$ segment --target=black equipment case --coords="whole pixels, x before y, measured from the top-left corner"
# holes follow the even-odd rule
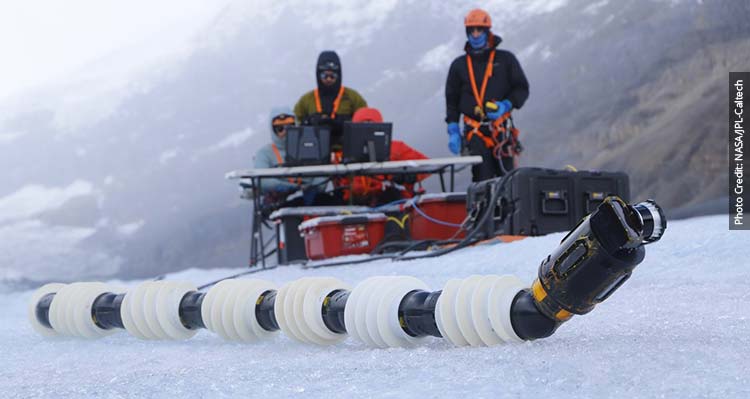
[[[607,196],[616,195],[629,202],[629,179],[627,174],[620,172],[574,171],[534,168],[519,168],[502,177],[475,183],[469,186],[467,193],[467,211],[474,216],[473,225],[481,229],[480,237],[491,237],[497,235],[519,235],[534,236],[571,230],[584,217],[594,210]],[[489,206],[492,213],[480,227],[479,223],[482,215]],[[495,190],[500,190],[494,204],[489,203]]]

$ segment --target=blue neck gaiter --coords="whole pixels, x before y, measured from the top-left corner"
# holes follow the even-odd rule
[[[487,32],[483,32],[480,36],[475,38],[473,35],[469,34],[468,37],[468,41],[471,47],[476,50],[483,49],[487,44],[487,40],[488,36]]]

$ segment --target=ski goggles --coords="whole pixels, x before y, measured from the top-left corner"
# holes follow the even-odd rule
[[[338,73],[331,71],[324,71],[319,74],[320,80],[337,80],[339,76]]]
[[[330,61],[318,65],[318,70],[321,71],[338,71],[340,67],[337,63]]]
[[[482,33],[489,32],[489,28],[485,27],[473,26],[469,26],[471,27],[466,27],[466,32],[467,36],[470,35],[471,35],[476,31],[480,33]]]

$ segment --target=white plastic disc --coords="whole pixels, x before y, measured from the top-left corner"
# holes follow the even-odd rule
[[[357,305],[361,298],[364,288],[371,283],[374,277],[371,277],[362,281],[354,287],[349,296],[346,303],[344,315],[345,317],[345,326],[348,334],[356,340],[362,342],[367,342],[360,336],[360,331],[357,327],[356,319],[357,311],[356,312]]]
[[[236,286],[236,280],[225,280],[227,283],[221,286],[219,290],[217,291],[211,306],[210,313],[211,323],[214,329],[214,332],[218,334],[223,338],[229,340],[236,340],[240,338],[236,333],[232,324],[231,329],[227,329],[223,319],[223,312],[228,298]],[[233,307],[233,303],[229,305]]]
[[[61,334],[68,336],[74,336],[75,334],[74,327],[67,322],[71,320],[68,316],[68,310],[72,301],[72,297],[77,291],[77,286],[73,283],[61,288],[60,290],[53,300],[52,306],[54,307],[54,324],[52,324],[53,328]]]
[[[138,287],[134,287],[129,289],[126,293],[123,299],[121,306],[121,318],[124,326],[127,332],[136,337],[140,339],[148,339],[148,336],[141,332],[137,326],[132,316],[132,304],[135,293]]]
[[[44,336],[49,337],[57,336],[60,334],[52,328],[46,327],[39,322],[36,316],[36,310],[38,302],[46,295],[59,292],[60,289],[65,286],[65,284],[57,283],[50,283],[44,285],[36,290],[33,294],[29,303],[28,311],[27,313],[30,324],[35,331]],[[51,306],[48,312],[48,321],[51,317]]]
[[[303,278],[295,282],[296,286],[292,300],[293,312],[293,320],[304,341],[308,343],[323,345],[325,341],[314,333],[307,324],[305,320],[304,307],[305,294],[310,285],[314,282],[315,278]]]
[[[439,298],[436,307],[436,311],[439,315],[437,319],[438,328],[442,335],[452,343],[457,346],[465,346],[469,344],[459,329],[456,317],[455,303],[459,288],[462,282],[460,279],[451,279],[445,285]]]
[[[377,327],[380,335],[387,345],[391,347],[404,347],[411,346],[427,337],[413,337],[406,333],[401,326],[398,313],[400,304],[403,299],[409,292],[417,290],[429,291],[429,287],[422,281],[412,277],[404,276],[400,276],[385,289],[384,294],[379,304],[377,312]]]
[[[283,293],[283,295],[277,296],[277,305],[280,301],[283,309],[282,315],[285,321],[286,330],[282,329],[282,331],[290,337],[300,342],[308,342],[304,336],[299,330],[295,321],[294,306],[294,300],[298,287],[298,280],[287,284],[281,289],[287,288]]]
[[[387,292],[394,284],[398,284],[399,280],[398,277],[391,277],[389,276],[373,282],[366,300],[365,310],[362,314],[368,335],[378,348],[387,348],[390,346],[381,335],[378,326],[378,313],[381,302],[390,302],[388,297],[386,297]]]
[[[105,336],[115,332],[115,329],[104,329],[98,326],[94,320],[92,314],[92,309],[94,301],[103,294],[113,292],[112,288],[103,283],[88,283],[80,287],[79,292],[74,303],[74,309],[73,322],[76,326],[79,336],[92,339]]]
[[[462,334],[471,346],[483,346],[484,344],[475,329],[471,313],[471,301],[474,291],[483,277],[479,275],[473,275],[464,279],[459,289],[456,299],[456,319]]]
[[[490,275],[488,276],[483,276],[475,288],[471,300],[471,315],[474,328],[477,333],[484,344],[488,346],[493,346],[502,343],[503,339],[493,331],[489,316],[488,307],[490,291],[500,276]]]
[[[276,298],[274,304],[274,312],[276,319],[281,331],[288,336],[290,329],[286,322],[286,318],[284,312],[284,308],[283,303],[289,289],[289,284],[287,283],[282,286],[277,292]]]
[[[488,310],[489,319],[494,330],[505,342],[524,342],[521,338],[517,336],[512,326],[510,315],[510,311],[513,300],[518,293],[526,288],[522,281],[518,277],[510,275],[505,275],[499,277],[492,288],[489,295]]]
[[[237,299],[243,290],[243,286],[236,279],[234,284],[228,291],[221,309],[221,320],[223,328],[233,340],[242,340],[242,338],[235,327],[234,318],[234,310]]]
[[[359,297],[361,297],[362,289],[367,281],[367,280],[362,281],[353,288],[347,300],[344,312],[344,321],[346,330],[348,335],[359,341],[362,341],[356,328],[355,319],[355,308]]]
[[[338,290],[346,290],[350,289],[348,285],[338,279],[332,278],[316,278],[311,283],[306,290],[303,305],[304,321],[316,336],[320,338],[327,344],[332,344],[340,341],[346,338],[346,334],[335,333],[326,327],[322,317],[322,307],[326,297],[332,292]]]
[[[257,302],[259,298],[265,291],[276,290],[276,286],[272,283],[264,280],[256,279],[249,279],[247,280],[237,280],[241,288],[236,299],[233,312],[233,317],[235,329],[242,340],[248,342],[253,342],[272,335],[277,332],[268,331],[262,328],[258,322],[255,312]]]
[[[133,293],[130,309],[132,318],[139,331],[148,339],[161,339],[149,326],[149,324],[146,319],[146,314],[144,310],[147,305],[144,301],[144,298],[153,281],[147,281],[139,285]]]
[[[377,342],[372,338],[368,330],[366,321],[367,317],[367,306],[373,295],[374,290],[378,287],[380,282],[389,277],[376,277],[378,276],[369,278],[363,283],[361,295],[355,305],[354,324],[360,338],[362,342],[369,346],[377,346]]]
[[[179,307],[183,297],[188,293],[192,291],[197,291],[197,289],[193,284],[183,281],[177,281],[162,285],[157,294],[156,299],[157,317],[160,324],[167,335],[172,339],[178,340],[187,339],[195,335],[198,330],[190,330],[181,323],[179,312]]]
[[[161,326],[157,314],[157,295],[162,286],[170,284],[169,282],[163,281],[151,281],[146,285],[141,298],[142,302],[143,318],[149,329],[154,335],[156,339],[168,339],[169,335],[164,330]]]
[[[228,287],[232,285],[234,280],[228,279],[219,282],[210,288],[204,297],[201,306],[201,317],[204,324],[208,330],[217,333],[218,326],[214,326],[212,322],[212,311],[215,299],[219,293],[228,289]]]

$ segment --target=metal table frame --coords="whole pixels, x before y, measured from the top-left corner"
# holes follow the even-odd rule
[[[225,177],[229,179],[237,179],[250,180],[251,187],[254,192],[250,199],[253,203],[250,257],[249,266],[255,266],[260,258],[262,268],[266,268],[265,244],[263,240],[263,227],[265,223],[261,211],[261,204],[262,180],[272,178],[277,179],[315,177],[349,177],[351,182],[354,176],[424,174],[439,175],[441,188],[443,192],[454,190],[456,173],[468,167],[482,162],[482,158],[478,156],[468,156],[417,160],[377,162],[325,165],[240,170],[227,173]],[[445,173],[449,173],[449,186],[446,188]]]

